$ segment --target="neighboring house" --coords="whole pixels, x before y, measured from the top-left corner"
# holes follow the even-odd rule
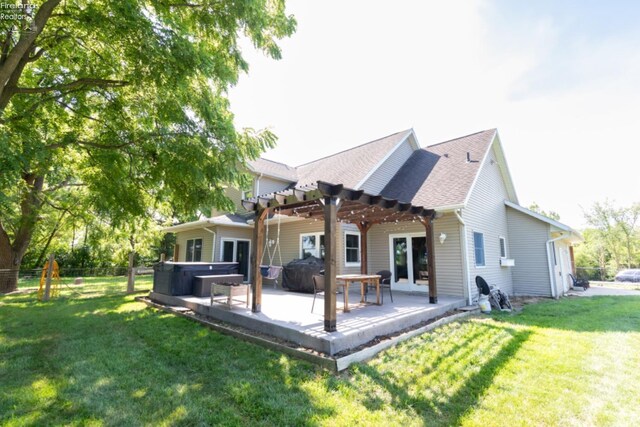
[[[240,202],[244,199],[323,181],[435,210],[437,214],[434,222],[436,279],[439,294],[465,297],[471,302],[477,294],[474,277],[480,275],[510,294],[558,297],[570,287],[568,275],[572,270],[572,243],[582,240],[580,234],[569,227],[519,206],[518,201],[497,130],[492,129],[422,148],[412,130],[403,131],[297,167],[262,159],[250,163],[250,171],[255,177],[252,188],[241,190],[229,189],[228,194],[239,208],[234,214],[214,213],[211,218],[173,226],[164,230],[178,235],[174,261],[238,261],[247,281],[251,280],[250,261],[254,213],[242,210]],[[395,224],[381,224],[371,228],[368,234],[368,269],[371,274],[385,269],[393,272],[392,287],[396,291],[427,292],[426,239],[423,224],[407,222]],[[280,230],[280,247],[283,263],[309,255],[323,257],[324,224],[322,220],[277,216],[269,221],[267,240],[275,240],[278,226]],[[341,254],[337,267],[339,274],[360,272],[360,233],[354,225],[338,223],[337,253]]]

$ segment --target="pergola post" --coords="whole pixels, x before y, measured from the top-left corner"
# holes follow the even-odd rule
[[[325,281],[324,304],[324,330],[328,332],[333,332],[337,330],[336,325],[337,321],[336,306],[336,239],[337,217],[337,198],[334,196],[324,197],[325,204],[324,209],[325,237]]]
[[[252,312],[256,313],[261,312],[262,288],[262,275],[260,269],[260,265],[264,248],[264,222],[269,210],[268,209],[264,209],[257,212],[254,224],[253,237],[253,245],[251,258],[251,262],[253,274],[252,289],[252,301],[251,306]]]
[[[364,221],[356,223],[356,224],[360,232],[361,237],[360,241],[361,247],[361,274],[365,275],[368,274],[368,261],[367,238],[367,234],[372,225],[371,223]]]
[[[427,265],[429,281],[429,302],[432,304],[438,304],[436,277],[435,258],[434,247],[433,218],[434,217],[428,217],[421,220],[426,230],[427,260],[428,265]]]

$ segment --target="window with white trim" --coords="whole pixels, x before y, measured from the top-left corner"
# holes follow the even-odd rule
[[[355,232],[345,232],[345,266],[360,266],[361,260],[361,245],[360,234]]]
[[[475,264],[476,267],[485,267],[485,256],[484,241],[484,237],[483,233],[473,232],[474,242]]]
[[[318,257],[316,258],[324,259],[325,253],[325,248],[324,233],[309,233],[305,234],[300,234],[300,258],[305,259],[311,256]]]
[[[185,257],[186,262],[201,262],[202,248],[203,243],[202,238],[197,238],[195,239],[191,239],[187,240],[186,245],[186,259]]]
[[[499,238],[500,253],[500,257],[506,259],[507,257],[507,251],[506,238],[501,236]]]

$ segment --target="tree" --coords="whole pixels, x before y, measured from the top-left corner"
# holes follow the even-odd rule
[[[16,20],[0,20],[0,224],[0,270],[11,274],[0,274],[0,293],[15,290],[18,270],[40,218],[44,205],[60,212],[75,206],[69,200],[79,196],[99,215],[108,216],[114,225],[152,214],[159,204],[169,202],[176,213],[186,213],[202,207],[230,208],[231,203],[224,195],[225,184],[241,187],[249,178],[239,170],[250,160],[275,143],[275,136],[268,131],[236,130],[225,91],[237,81],[240,72],[249,71],[238,44],[243,33],[258,48],[276,60],[281,56],[277,41],[294,33],[296,21],[285,13],[284,0],[204,0],[177,2],[158,0],[65,0],[44,0],[15,14]]]
[[[622,267],[629,268],[640,264],[640,203],[635,203],[627,207],[618,207],[608,200],[597,202],[585,213],[585,218],[590,228],[584,231],[585,243],[579,247],[584,256],[584,260],[590,260],[595,263],[602,269],[607,266],[613,271],[617,271]]]
[[[557,221],[560,220],[560,216],[557,212],[553,211],[546,211],[542,210],[540,206],[534,201],[528,208],[530,210]]]

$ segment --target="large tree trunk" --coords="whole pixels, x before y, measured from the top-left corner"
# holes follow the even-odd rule
[[[20,204],[21,213],[12,241],[0,220],[0,293],[5,293],[15,291],[17,287],[18,272],[24,255],[31,241],[32,235],[37,222],[37,216],[42,203],[40,198],[44,183],[44,177],[35,175],[30,173],[24,173],[23,178],[29,189],[24,193]]]

